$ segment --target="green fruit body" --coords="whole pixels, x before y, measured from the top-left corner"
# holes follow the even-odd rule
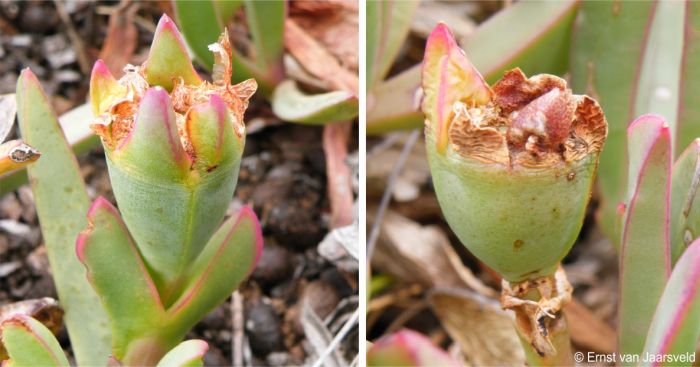
[[[495,163],[487,164],[461,156],[449,148],[445,154],[438,153],[431,133],[427,130],[426,137],[428,156],[435,190],[440,206],[449,225],[463,244],[480,260],[510,281],[515,282],[553,274],[558,264],[571,248],[582,226],[597,164],[597,155],[591,155],[570,164],[561,163],[551,168],[538,168],[510,167]]]

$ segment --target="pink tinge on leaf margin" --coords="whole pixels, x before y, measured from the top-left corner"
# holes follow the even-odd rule
[[[99,210],[104,210],[109,211],[116,215],[119,215],[116,209],[103,196],[99,196],[91,205],[87,213],[88,223],[88,228],[79,234],[76,241],[76,254],[80,262],[85,263],[85,247],[94,227],[92,219]]]
[[[244,205],[241,209],[241,217],[245,216],[250,217],[254,227],[256,252],[254,261],[250,268],[249,273],[251,273],[254,269],[258,263],[262,254],[264,245],[264,238],[263,238],[261,225],[257,216],[250,206]]]
[[[217,248],[217,253],[221,251],[229,241],[232,235],[236,234],[236,230],[243,219],[248,218],[253,225],[255,245],[255,255],[254,260],[246,274],[250,274],[255,268],[262,254],[264,241],[262,234],[262,229],[258,219],[254,211],[248,206],[244,204],[239,211],[236,221],[221,244],[218,250]],[[212,269],[209,263],[206,268],[198,279],[194,287],[180,300],[171,309],[174,314],[180,312],[192,300],[202,287]]]
[[[638,189],[642,179],[644,178],[644,171],[652,158],[652,152],[660,141],[667,141],[670,149],[670,128],[663,117],[655,114],[645,114],[636,119],[628,125],[627,133],[628,139],[636,130],[643,129],[654,132],[647,137],[648,141],[646,143],[643,162],[640,167],[635,187],[637,188],[629,202],[627,210],[629,213],[633,212],[639,191]],[[672,174],[672,158],[670,154],[668,156],[669,161],[667,165],[668,169],[666,173],[669,179],[666,187],[665,198],[666,202],[665,209],[665,218],[664,229],[666,233],[664,247],[665,265],[667,277],[671,271],[670,240],[670,217],[671,183],[670,178]],[[623,234],[622,244],[623,244],[621,256],[624,256],[625,246],[627,235],[626,230]],[[623,228],[627,228],[631,217],[629,214],[625,220]]]
[[[433,130],[436,134],[438,152],[444,152],[447,146],[448,141],[449,115],[452,111],[454,103],[459,101],[481,105],[488,102],[491,97],[491,90],[479,72],[471,63],[464,52],[459,46],[449,28],[443,23],[438,23],[427,39],[422,68],[422,86],[425,94],[435,93],[434,106],[424,105],[424,111],[430,119],[429,123],[434,124]]]
[[[24,329],[29,333],[33,335],[36,340],[41,344],[45,351],[49,352],[52,358],[56,363],[56,365],[60,365],[60,360],[53,352],[53,350],[46,339],[40,336],[39,332],[31,325],[30,316],[22,314],[17,314],[1,323],[0,326],[4,327],[13,324]],[[9,363],[11,360],[5,360],[0,366],[16,366],[15,365]],[[36,320],[33,322],[38,323]],[[4,362],[9,362],[6,364]]]
[[[172,19],[166,14],[163,14],[159,20],[156,29],[153,39],[154,39],[154,42],[160,37],[167,33],[172,34],[177,41],[180,48],[186,53],[187,48],[183,38]]]
[[[88,244],[88,240],[94,229],[95,224],[93,218],[101,211],[107,212],[118,220],[120,227],[127,235],[130,247],[137,261],[139,268],[145,279],[148,285],[149,291],[156,302],[160,309],[164,309],[158,290],[150,275],[142,258],[132,239],[126,226],[123,222],[119,212],[108,200],[100,195],[92,204],[89,209],[87,214],[88,224],[88,228],[79,233],[76,242],[76,254],[79,260],[87,268],[88,280],[91,276],[91,271],[87,261],[85,252]]]
[[[154,36],[152,45],[156,44],[163,37],[169,34],[175,39],[178,47],[183,55],[189,55],[186,44],[182,36],[173,20],[165,14],[163,14],[158,22]],[[190,62],[188,67],[191,74],[193,76],[201,83],[201,79]],[[159,56],[153,54],[153,48],[151,48],[147,59],[143,66],[148,67],[148,61],[153,57]],[[216,40],[212,40],[213,43]]]
[[[98,59],[95,63],[92,70],[91,75],[91,81],[95,79],[100,80],[100,79],[105,80],[112,81],[116,82],[116,80],[102,59]]]
[[[143,116],[151,113],[160,114],[159,118],[162,118],[163,125],[162,127],[166,132],[168,143],[174,160],[180,167],[189,167],[191,163],[190,157],[186,154],[184,149],[177,134],[176,122],[174,120],[174,111],[169,94],[166,90],[161,87],[156,86],[146,90],[140,103],[139,108],[130,131],[120,144],[116,150],[124,149],[127,144],[131,141],[136,131],[139,130],[139,124],[143,124],[148,116]]]
[[[228,107],[220,96],[213,93],[210,97],[209,101],[192,107],[187,113],[185,127],[188,136],[189,136],[196,154],[198,154],[201,147],[197,145],[192,137],[197,134],[197,129],[202,127],[198,125],[197,121],[192,120],[191,113],[196,112],[200,115],[204,114],[210,107],[215,113],[218,126],[216,148],[216,154],[217,158],[221,158],[221,151],[223,148],[223,143],[224,131],[227,127],[226,122],[227,111]],[[233,129],[233,125],[228,127]]]
[[[691,269],[690,273],[686,280],[682,294],[682,298],[676,308],[672,322],[664,334],[660,347],[657,351],[652,351],[657,355],[664,355],[668,353],[681,327],[684,323],[699,289],[700,277],[700,238],[698,238],[687,248],[676,265],[678,269],[686,268]],[[661,366],[660,361],[654,364],[654,366]]]

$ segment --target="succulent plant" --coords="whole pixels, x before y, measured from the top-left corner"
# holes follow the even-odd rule
[[[96,62],[91,79],[91,103],[98,121],[92,126],[103,141],[113,189],[122,215],[150,270],[166,304],[172,303],[174,295],[182,289],[185,268],[196,258],[222,219],[229,203],[221,198],[231,198],[236,184],[245,138],[244,112],[257,85],[253,79],[230,86],[231,64],[231,48],[226,33],[212,47],[217,58],[212,83],[202,81],[194,71],[181,38],[172,21],[164,15],[158,25],[149,57],[142,67],[127,67],[125,74],[119,81],[115,80],[101,61]]]
[[[245,138],[243,115],[256,86],[253,79],[231,86],[231,51],[227,33],[210,46],[215,62],[212,82],[203,81],[195,72],[179,33],[171,20],[165,14],[159,22],[148,59],[142,66],[127,66],[123,78],[116,80],[100,60],[94,66],[90,86],[91,105],[96,118],[93,128],[103,142],[112,186],[119,209],[100,196],[87,211],[87,228],[80,233],[76,222],[67,223],[47,215],[52,210],[45,205],[62,190],[46,184],[44,177],[55,167],[43,166],[29,174],[43,179],[34,182],[43,229],[59,228],[62,236],[47,237],[47,241],[73,239],[72,264],[76,257],[85,267],[58,268],[57,278],[78,275],[84,277],[84,270],[109,319],[111,339],[111,364],[138,365],[201,365],[201,359],[207,348],[204,341],[189,341],[179,344],[187,332],[210,311],[227,298],[253,269],[262,251],[261,228],[253,211],[246,207],[222,223],[236,184]],[[52,114],[47,108],[37,115],[25,108],[27,100],[39,96],[26,93],[22,95],[20,120],[27,135],[44,144],[59,137],[54,132],[42,134],[36,118]],[[67,305],[66,314],[75,318],[78,305],[71,301],[73,294],[62,281],[59,285],[60,300]],[[4,343],[14,363],[22,364],[29,352],[12,343]],[[50,255],[53,267],[67,255],[63,248],[51,243]],[[26,91],[25,82],[30,81],[34,92],[41,90],[31,72],[25,71],[19,81],[20,89]],[[20,337],[49,339],[51,333],[25,328]],[[2,325],[3,337],[13,340],[15,322]],[[81,359],[87,365],[106,363],[106,355]],[[80,327],[72,322],[67,324],[72,336]],[[58,359],[48,365],[64,365]],[[21,324],[32,325],[36,322],[24,320]],[[77,339],[81,357],[83,345]]]
[[[599,105],[590,97],[573,95],[563,80],[549,75],[538,75],[528,79],[517,69],[508,72],[490,88],[458,47],[445,25],[438,25],[428,40],[423,67],[423,108],[426,118],[426,144],[436,193],[447,222],[467,248],[483,262],[503,276],[502,307],[515,310],[516,324],[524,343],[528,363],[534,365],[559,365],[572,363],[566,323],[559,311],[571,298],[571,288],[559,263],[569,250],[580,230],[599,156],[607,131],[607,125]],[[616,361],[624,365],[675,365],[688,363],[700,335],[698,289],[699,245],[696,234],[699,221],[696,197],[700,179],[700,147],[697,138],[673,165],[672,127],[660,115],[641,115],[627,127],[628,181],[626,199],[618,206],[616,222],[621,231],[619,328],[618,355],[633,357]]]
[[[385,336],[380,339],[368,348],[367,357],[367,366],[458,366],[461,364],[455,360],[441,349],[437,347],[425,336],[417,332],[408,329],[404,329],[393,334]]]
[[[427,42],[422,72],[423,100],[422,104],[426,125],[425,132],[428,157],[437,198],[448,223],[463,244],[477,257],[504,277],[503,306],[515,309],[521,331],[540,355],[555,355],[556,351],[549,340],[546,320],[553,316],[570,298],[571,289],[562,270],[558,271],[560,261],[569,251],[580,231],[589,199],[599,155],[607,133],[605,117],[597,103],[589,97],[573,95],[561,78],[544,74],[528,78],[518,69],[509,70],[500,81],[489,87],[458,46],[448,28],[440,23],[432,32]],[[540,293],[533,299],[527,299],[534,292]]]

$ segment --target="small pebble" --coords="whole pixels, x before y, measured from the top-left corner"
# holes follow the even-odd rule
[[[0,264],[0,278],[6,277],[18,269],[22,267],[22,263],[19,261],[11,261],[13,262],[4,263]]]
[[[262,302],[257,302],[247,307],[245,328],[249,338],[252,351],[256,356],[264,357],[281,346],[282,342],[281,322],[276,312],[272,306]]]

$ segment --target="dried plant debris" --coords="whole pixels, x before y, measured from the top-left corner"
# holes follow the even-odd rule
[[[513,284],[504,279],[502,285],[501,305],[506,309],[512,309],[516,315],[516,325],[522,334],[537,352],[541,356],[547,356],[556,355],[557,351],[551,343],[552,334],[556,334],[564,330],[566,321],[560,312],[565,304],[570,303],[573,289],[567,280],[565,270],[560,266],[553,276],[541,277],[534,280],[527,280]],[[538,294],[540,301],[534,301],[527,298],[534,293]]]
[[[477,294],[464,289],[444,288],[436,288],[429,293],[428,299],[432,308],[449,334],[459,346],[462,355],[471,365],[480,366],[498,365],[503,366],[521,366],[526,362],[522,347],[517,334],[513,327],[513,318],[511,314],[501,309],[497,301]]]
[[[517,68],[507,72],[492,88],[492,97],[488,103],[476,106],[457,101],[453,107],[453,117],[449,127],[451,147],[462,156],[472,158],[481,162],[533,168],[553,166],[560,163],[569,164],[601,150],[607,133],[607,125],[602,110],[596,101],[586,96],[573,95],[563,79],[550,75],[538,75],[528,78]]]
[[[170,94],[173,104],[177,125],[185,150],[193,156],[192,147],[185,144],[187,131],[185,127],[189,112],[191,107],[206,102],[211,95],[221,96],[233,115],[235,131],[239,137],[243,135],[244,127],[243,116],[248,106],[249,100],[257,89],[257,83],[253,78],[235,85],[230,84],[231,67],[230,62],[232,53],[228,35],[224,32],[217,43],[210,46],[217,59],[214,68],[213,82],[204,81],[195,85],[184,82],[183,78],[177,78]],[[110,149],[117,147],[129,134],[132,129],[137,108],[144,94],[149,87],[145,73],[146,64],[140,66],[127,65],[124,70],[125,75],[117,81],[104,69],[103,65],[97,64],[92,74],[107,86],[103,89],[107,95],[100,95],[99,102],[95,112],[99,114],[91,128],[99,135]]]

